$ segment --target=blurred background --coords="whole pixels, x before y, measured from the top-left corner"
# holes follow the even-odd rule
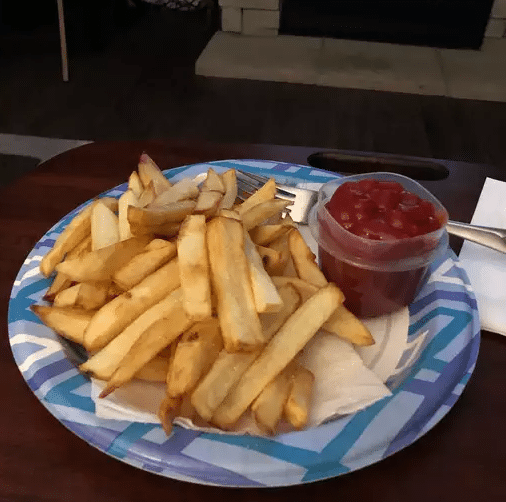
[[[337,86],[272,81],[268,75],[261,78],[226,78],[196,75],[195,64],[212,39],[221,31],[226,0],[195,0],[186,11],[176,0],[159,5],[138,0],[64,0],[70,79],[66,83],[62,79],[56,0],[0,1],[0,182],[6,183],[51,155],[86,141],[175,137],[198,138],[216,141],[266,143],[393,153],[505,165],[506,151],[503,139],[506,133],[506,39],[502,39],[504,24],[494,24],[495,36],[487,17],[482,19],[482,39],[493,48],[493,57],[487,59],[485,70],[468,71],[466,64],[474,65],[481,49],[455,49],[453,72],[465,81],[474,78],[474,88],[486,91],[484,99],[452,97],[450,92],[438,94],[391,91],[381,78],[383,69],[394,82],[396,67],[382,62],[376,54],[377,42],[365,42],[358,57],[347,57],[347,68],[333,69],[353,75],[373,75],[378,80],[366,81],[363,77],[343,80],[352,84]],[[219,68],[232,63],[225,53],[212,63]],[[490,12],[492,1],[486,0],[485,10]],[[443,81],[446,68],[440,65]],[[254,71],[266,73],[260,66]]]

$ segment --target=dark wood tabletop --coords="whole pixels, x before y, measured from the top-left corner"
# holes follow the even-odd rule
[[[155,140],[134,142],[103,142],[86,145],[53,158],[0,191],[0,310],[2,318],[0,344],[0,501],[115,501],[136,500],[149,501],[168,500],[187,501],[220,500],[249,501],[341,500],[408,501],[447,500],[474,501],[480,498],[489,501],[506,500],[506,434],[506,338],[496,334],[483,332],[478,362],[472,378],[450,413],[425,435],[409,447],[369,467],[332,479],[311,484],[275,489],[235,489],[204,486],[170,479],[137,469],[112,458],[91,446],[68,430],[49,413],[29,389],[16,365],[9,345],[6,320],[9,297],[15,276],[32,247],[51,226],[75,207],[101,192],[125,181],[136,166],[140,153],[145,151],[164,169],[205,161],[238,158],[287,161],[307,165],[306,158],[317,149],[297,147],[259,145],[223,145],[187,140]],[[445,180],[420,181],[445,204],[452,219],[469,223],[486,176],[506,181],[506,172],[496,167],[441,160],[450,173]],[[453,239],[451,245],[458,251],[460,243]]]

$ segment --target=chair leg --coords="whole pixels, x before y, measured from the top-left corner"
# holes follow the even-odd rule
[[[58,14],[59,27],[60,41],[61,54],[62,66],[62,77],[64,82],[68,82],[69,78],[68,60],[66,40],[65,25],[64,15],[63,0],[57,0]]]

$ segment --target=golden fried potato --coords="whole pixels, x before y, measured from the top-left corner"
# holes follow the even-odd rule
[[[207,230],[207,240],[212,284],[217,296],[217,308],[225,347],[230,353],[241,350],[248,351],[253,351],[265,344],[251,286],[249,269],[244,247],[244,231],[241,223],[233,219],[220,216],[215,218],[208,223]]]
[[[269,382],[283,370],[314,335],[332,313],[342,302],[344,298],[341,291],[334,284],[330,284],[321,289],[310,298],[298,309],[292,315],[271,340],[259,356],[243,375],[237,384],[228,395],[212,416],[212,422],[224,429],[230,429]]]

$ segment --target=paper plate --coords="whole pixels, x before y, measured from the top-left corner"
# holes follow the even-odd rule
[[[409,309],[408,346],[398,365],[408,367],[386,382],[392,391],[392,395],[359,412],[312,429],[280,435],[273,438],[202,433],[175,427],[172,435],[167,438],[160,425],[101,419],[94,414],[94,404],[90,396],[91,385],[88,377],[80,373],[63,348],[61,338],[42,324],[28,307],[40,301],[50,282],[39,273],[39,263],[78,208],[46,233],[30,252],[18,274],[11,293],[8,319],[10,343],[15,360],[28,385],[44,406],[65,426],[78,436],[110,456],[139,468],[167,477],[203,484],[238,487],[285,486],[317,481],[336,476],[373,464],[411,444],[433,427],[452,407],[462,392],[473,371],[479,350],[480,330],[476,301],[467,276],[451,250],[431,267],[429,279]],[[248,160],[227,160],[178,168],[165,172],[168,178],[188,176],[214,168],[236,168],[273,176],[281,183],[322,183],[337,175],[329,172],[288,163]],[[412,362],[410,357],[419,336],[426,332],[421,353]],[[108,191],[107,195],[118,196],[127,188],[125,184]]]

